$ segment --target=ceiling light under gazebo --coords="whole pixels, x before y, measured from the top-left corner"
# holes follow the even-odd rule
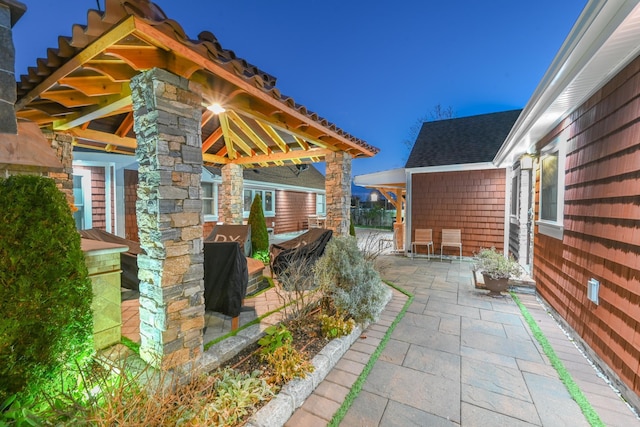
[[[212,105],[207,106],[207,109],[211,111],[215,114],[220,114],[225,112],[226,110],[221,104],[217,103],[210,104]]]

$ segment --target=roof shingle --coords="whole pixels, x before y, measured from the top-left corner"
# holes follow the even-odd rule
[[[492,161],[522,110],[506,111],[423,123],[422,127],[406,163],[405,167],[410,168],[486,162]]]

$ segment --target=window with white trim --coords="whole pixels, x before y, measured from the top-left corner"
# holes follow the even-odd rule
[[[564,186],[565,170],[565,161],[566,139],[563,134],[543,149],[540,158],[540,179],[539,202],[539,212],[537,224],[539,233],[562,240],[563,234]]]
[[[218,217],[218,187],[216,183],[212,182],[201,182],[202,194],[201,198],[202,200],[202,212],[204,216],[204,221],[207,222],[213,221],[217,221]]]
[[[520,200],[519,177],[520,171],[519,167],[513,171],[513,174],[511,186],[511,205],[510,214],[513,218],[518,216],[518,212]]]
[[[261,198],[263,211],[265,217],[275,216],[275,191],[271,190],[249,189],[248,188],[243,190],[243,204],[244,216],[246,219],[249,215],[251,209],[251,205],[256,195],[259,194]]]
[[[87,169],[79,169],[75,168],[72,173],[73,177],[73,187],[74,205],[77,210],[73,214],[77,230],[92,229],[92,211],[91,188],[91,171]]]
[[[316,214],[322,216],[326,215],[326,195],[317,193],[316,196]]]

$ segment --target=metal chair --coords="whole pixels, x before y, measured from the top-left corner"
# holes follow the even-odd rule
[[[460,262],[462,259],[462,252],[461,229],[442,229],[441,256],[441,261],[443,254],[443,247],[458,247],[460,252]]]
[[[415,229],[415,235],[414,240],[412,243],[412,257],[413,259],[416,252],[416,246],[427,246],[427,257],[430,258],[434,253],[434,247],[432,235],[432,229]],[[428,249],[431,248],[431,250]]]

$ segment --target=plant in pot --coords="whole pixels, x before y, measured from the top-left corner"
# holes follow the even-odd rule
[[[488,295],[494,297],[501,296],[501,292],[507,290],[510,278],[515,277],[520,277],[521,273],[521,267],[513,257],[507,257],[501,252],[497,251],[495,247],[488,249],[481,249],[474,257],[474,261],[475,269],[481,272],[483,276],[486,288],[490,290]]]

